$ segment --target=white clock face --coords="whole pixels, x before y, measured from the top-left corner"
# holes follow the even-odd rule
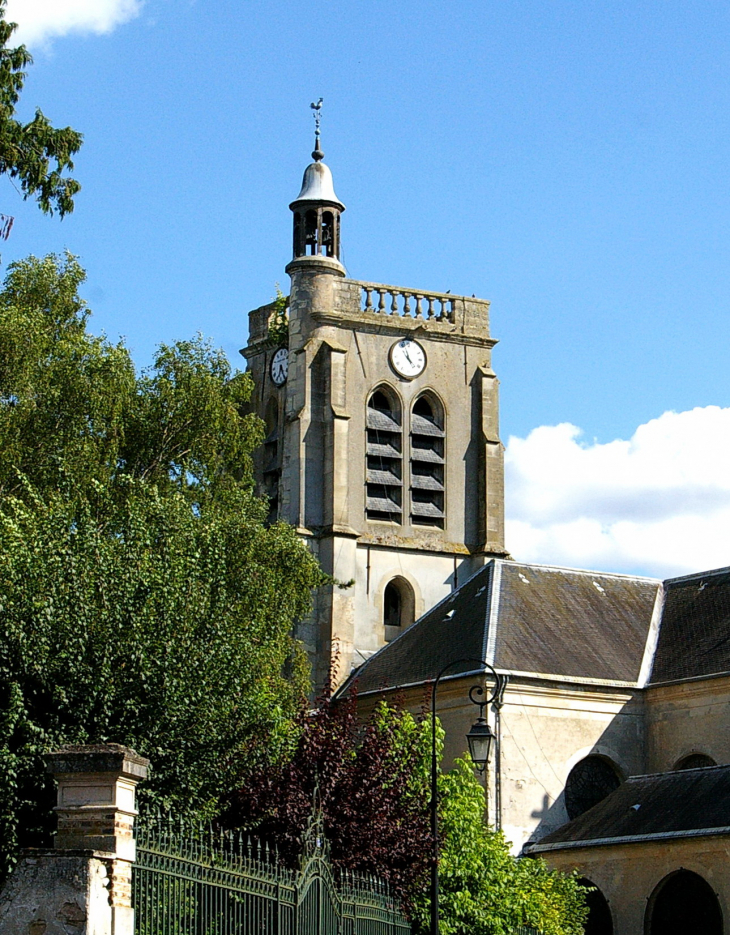
[[[419,343],[410,339],[403,339],[391,347],[390,354],[391,365],[400,376],[411,379],[421,374],[426,367],[426,357],[425,352]]]
[[[271,378],[275,385],[280,386],[286,382],[288,374],[288,350],[285,348],[279,348],[275,353],[271,361],[270,370]]]

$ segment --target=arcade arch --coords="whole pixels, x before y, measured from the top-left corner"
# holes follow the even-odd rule
[[[645,935],[723,935],[724,930],[721,908],[715,892],[706,880],[698,874],[688,870],[682,869],[665,877],[657,886],[648,903],[646,916]]]

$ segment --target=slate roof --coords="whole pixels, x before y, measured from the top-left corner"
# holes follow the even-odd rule
[[[730,671],[730,567],[669,580],[664,583],[665,597],[660,629],[655,652],[650,682],[660,682],[708,675]]]
[[[524,851],[531,853],[598,842],[607,844],[657,836],[682,836],[730,829],[730,766],[716,766],[630,778],[594,807],[541,839],[538,844],[528,844]]]
[[[639,673],[659,582],[652,579],[526,564],[495,559],[358,668],[341,690],[345,691],[355,678],[360,693],[421,683],[433,679],[445,664],[459,656],[485,660],[499,669],[636,684]],[[478,665],[462,664],[448,674],[478,670]]]

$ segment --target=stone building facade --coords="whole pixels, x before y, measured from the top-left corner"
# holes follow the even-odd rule
[[[588,935],[672,935],[676,931],[719,935],[730,922],[730,805],[712,812],[679,806],[698,789],[709,803],[730,781],[730,570],[724,569],[669,581],[513,562],[504,547],[503,460],[488,301],[349,279],[341,261],[341,203],[318,144],[293,209],[294,245],[286,322],[277,322],[272,303],[252,311],[245,355],[255,384],[254,409],[266,422],[267,437],[255,464],[258,488],[270,497],[273,517],[292,523],[333,578],[352,586],[323,589],[299,631],[321,685],[337,652],[342,692],[356,682],[364,713],[381,699],[398,697],[418,712],[440,669],[457,659],[481,660],[509,679],[501,707],[491,713],[499,753],[485,780],[489,819],[504,831],[517,853],[542,855],[556,867],[577,869],[596,886]],[[486,678],[484,664],[457,664],[440,684],[437,708],[446,732],[446,764],[465,752],[465,735],[476,715],[468,689]],[[626,808],[648,817],[635,834],[626,832]],[[696,903],[700,929],[685,921],[677,905]],[[647,806],[657,798],[670,804],[664,809]]]
[[[317,145],[297,199],[290,205],[294,215],[294,256],[286,270],[291,279],[286,338],[272,329],[273,304],[251,311],[248,344],[242,351],[255,382],[254,410],[266,421],[267,437],[255,467],[260,490],[271,498],[273,516],[292,524],[309,543],[325,571],[341,582],[354,582],[348,589],[335,586],[317,595],[313,615],[299,627],[319,684],[325,679],[333,652],[338,652],[341,679],[494,556],[504,556],[503,450],[498,431],[498,381],[492,369],[488,301],[348,279],[340,258],[340,216],[345,207],[335,195],[332,176]]]
[[[675,931],[722,935],[730,921],[730,568],[663,581],[494,559],[359,668],[341,690],[356,682],[363,713],[383,699],[399,699],[417,713],[436,675],[451,659],[483,660],[508,679],[501,709],[491,714],[499,755],[485,779],[489,819],[503,829],[516,854],[544,857],[555,868],[576,870],[596,888],[597,907],[587,935],[674,935]],[[464,662],[440,683],[437,708],[446,733],[446,765],[466,750],[465,736],[476,716],[468,689],[484,682],[484,667]],[[695,913],[689,921],[681,906],[688,903]]]

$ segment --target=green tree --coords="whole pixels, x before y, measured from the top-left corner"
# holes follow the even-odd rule
[[[519,926],[533,927],[543,935],[582,935],[586,914],[584,891],[574,875],[549,870],[543,860],[513,858],[502,834],[488,827],[484,820],[484,791],[475,776],[470,758],[457,759],[452,771],[439,777],[440,862],[439,867],[441,932],[446,935],[513,935]],[[430,905],[428,893],[424,887],[416,898],[414,916],[417,930],[427,933]]]
[[[376,875],[389,882],[394,893],[407,905],[412,892],[419,887],[429,865],[431,835],[427,802],[429,733],[424,722],[417,722],[407,711],[380,703],[364,723],[358,718],[356,694],[335,701],[327,689],[313,710],[303,710],[299,719],[299,736],[289,758],[246,771],[239,790],[230,796],[222,821],[227,827],[253,829],[263,838],[276,843],[281,858],[292,867],[296,867],[303,851],[305,833],[313,812],[319,812],[330,847],[330,856],[335,867]]]
[[[315,709],[301,713],[299,737],[288,759],[247,770],[239,791],[232,795],[222,819],[227,826],[257,831],[263,838],[275,841],[285,859],[294,867],[302,851],[304,833],[313,810],[320,809],[334,866],[376,875],[388,881],[414,922],[414,932],[427,935],[430,915],[430,790],[431,722],[381,702],[364,722],[358,718],[355,694],[333,701],[326,692]],[[443,935],[513,935],[520,926],[534,927],[543,935],[581,935],[586,914],[584,892],[573,875],[550,871],[542,860],[514,859],[502,834],[486,826],[484,790],[476,778],[470,758],[457,759],[452,771],[439,775],[440,879],[440,925]],[[437,758],[442,758],[444,731],[437,723]]]
[[[11,267],[0,295],[0,855],[7,857],[18,843],[38,843],[46,832],[51,791],[43,775],[42,754],[61,743],[123,742],[152,760],[152,778],[142,789],[142,805],[210,815],[247,765],[288,746],[308,683],[303,663],[290,634],[293,621],[307,612],[311,590],[325,580],[313,558],[289,526],[264,526],[267,505],[254,496],[250,454],[263,435],[259,419],[241,413],[252,388],[248,376],[232,372],[223,355],[200,339],[161,348],[151,369],[138,376],[124,347],[87,334],[88,311],[77,292],[84,275],[74,258],[29,259]]]
[[[24,123],[16,119],[16,108],[26,77],[25,68],[32,63],[32,57],[24,45],[13,48],[7,45],[18,25],[5,21],[6,1],[0,0],[0,172],[19,181],[24,198],[34,197],[44,213],[52,214],[57,211],[61,217],[73,211],[74,197],[80,189],[79,183],[63,173],[74,168],[72,159],[82,145],[82,135],[70,128],[54,128],[39,108],[30,122]]]

